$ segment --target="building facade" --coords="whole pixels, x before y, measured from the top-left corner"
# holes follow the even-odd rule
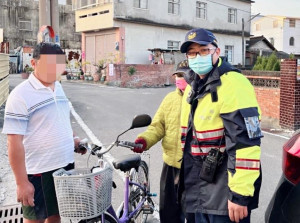
[[[190,0],[162,0],[158,1],[152,0],[90,0],[86,1],[80,0],[73,0],[73,10],[75,10],[76,32],[82,33],[82,45],[83,59],[93,63],[106,57],[110,57],[129,64],[147,64],[151,63],[148,49],[157,49],[178,50],[184,39],[186,32],[191,29],[200,27],[205,28],[211,31],[215,34],[218,41],[222,56],[227,56],[229,62],[236,65],[242,63],[242,58],[246,49],[242,49],[242,21],[250,21],[251,9],[251,0],[202,0],[198,1]],[[244,22],[244,42],[249,39],[250,33],[250,26],[249,22]]]
[[[251,26],[251,33],[255,36],[259,36],[263,35],[271,42],[278,51],[283,51],[289,54],[293,54],[298,57],[300,56],[300,16],[299,18],[280,16],[276,16],[268,15],[270,16],[265,16],[253,22]]]
[[[1,42],[9,43],[9,53],[13,54],[15,49],[19,47],[26,46],[32,46],[36,45],[37,41],[37,34],[39,30],[39,0],[0,0],[0,30],[3,30],[3,35],[0,34],[3,37]],[[59,19],[60,29],[59,33],[60,39],[60,44],[62,48],[80,49],[81,45],[81,35],[75,32],[75,18],[74,13],[72,10],[72,4],[70,0],[59,0]]]

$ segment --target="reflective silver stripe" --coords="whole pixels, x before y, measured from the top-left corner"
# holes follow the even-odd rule
[[[206,131],[202,132],[196,132],[198,140],[199,139],[207,139],[211,138],[222,137],[223,133],[224,133],[224,129],[220,129],[215,131],[214,130],[205,132]]]
[[[216,146],[212,147],[199,147],[201,148],[197,147],[192,147],[191,150],[192,153],[208,153],[212,148],[216,148]],[[225,151],[225,147],[220,147],[220,152],[224,152]]]
[[[239,169],[245,169],[254,170],[258,170],[260,166],[260,160],[250,159],[236,159],[236,168]]]
[[[181,133],[186,135],[187,133],[187,128],[181,127]]]
[[[185,143],[186,142],[181,142],[181,148],[184,149]]]

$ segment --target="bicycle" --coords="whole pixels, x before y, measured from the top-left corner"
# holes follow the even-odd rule
[[[54,180],[58,203],[59,210],[61,218],[72,222],[89,223],[94,223],[98,222],[107,223],[142,223],[146,222],[148,215],[154,213],[154,203],[151,198],[157,194],[150,193],[149,172],[147,163],[137,154],[127,155],[113,161],[114,168],[123,171],[125,176],[124,189],[124,200],[120,205],[116,212],[111,204],[112,185],[114,185],[112,178],[112,167],[103,159],[103,155],[111,150],[115,146],[126,147],[132,149],[137,146],[141,145],[126,141],[120,141],[119,137],[128,131],[135,128],[144,127],[151,123],[151,117],[147,115],[138,115],[133,119],[131,127],[119,135],[115,141],[104,150],[101,146],[94,145],[90,146],[86,143],[80,145],[89,150],[91,155],[96,155],[98,158],[98,166],[92,168],[80,169],[76,169],[69,171],[61,169],[53,173]]]

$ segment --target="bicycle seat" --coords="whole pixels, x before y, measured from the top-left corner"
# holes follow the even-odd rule
[[[115,169],[119,169],[124,172],[128,171],[132,168],[138,168],[138,167],[140,164],[141,160],[141,156],[137,154],[130,154],[132,155],[121,156],[123,157],[114,160],[113,163]]]

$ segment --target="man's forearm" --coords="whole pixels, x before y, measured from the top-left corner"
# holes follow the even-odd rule
[[[8,135],[7,141],[8,143],[8,155],[10,164],[15,176],[17,186],[18,185],[19,185],[27,181],[28,181],[26,169],[25,164],[25,152],[23,144],[23,136],[19,135]]]

